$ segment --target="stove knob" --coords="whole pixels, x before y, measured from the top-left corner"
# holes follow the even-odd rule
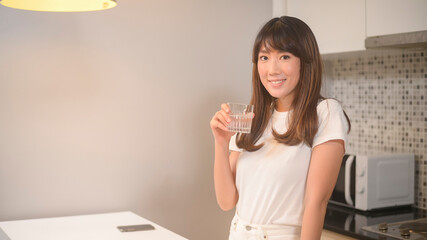
[[[401,228],[400,231],[401,236],[405,238],[409,238],[410,236],[410,229],[408,228]]]
[[[388,228],[388,224],[386,223],[382,223],[378,225],[378,230],[384,233],[387,232]]]

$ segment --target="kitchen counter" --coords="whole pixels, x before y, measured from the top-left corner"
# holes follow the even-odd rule
[[[68,239],[91,240],[97,239],[108,240],[135,240],[139,239],[162,240],[166,239],[171,240],[185,240],[187,239],[159,225],[139,216],[132,212],[116,212],[114,213],[108,213],[88,215],[72,216],[12,221],[0,222],[0,240],[49,240]],[[141,224],[151,224],[155,229],[144,231],[122,232],[116,227],[127,225],[139,225]]]
[[[395,240],[394,238],[379,236],[378,234],[365,231],[361,227],[373,225],[387,222],[388,223],[412,220],[427,217],[427,210],[410,207],[391,208],[367,212],[360,211],[336,205],[330,203],[328,206],[325,218],[324,228],[330,231],[358,239],[365,240]]]

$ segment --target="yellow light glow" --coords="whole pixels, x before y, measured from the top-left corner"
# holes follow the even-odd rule
[[[26,10],[37,11],[60,12],[71,12],[92,11],[109,9],[115,7],[117,4],[115,0],[0,0],[1,4],[8,7]]]

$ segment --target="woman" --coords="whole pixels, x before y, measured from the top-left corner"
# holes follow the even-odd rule
[[[320,93],[322,74],[322,63],[315,38],[309,27],[302,21],[293,17],[286,16],[279,18],[275,18],[266,23],[257,35],[253,50],[253,75],[252,86],[253,90],[251,102],[254,106],[254,117],[250,134],[236,134],[226,131],[230,121],[228,104],[221,104],[221,110],[215,114],[210,123],[215,140],[215,154],[214,177],[216,195],[219,206],[224,210],[237,209],[230,228],[230,240],[245,239],[268,239],[273,240],[302,239],[307,240],[320,239],[328,200],[334,188],[345,149],[345,143],[350,126],[349,120],[336,100],[323,98]]]

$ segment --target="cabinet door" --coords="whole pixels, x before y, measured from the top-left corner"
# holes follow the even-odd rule
[[[374,36],[391,34],[409,32],[427,30],[427,0],[366,0],[367,8],[366,6],[367,16],[367,36]]]
[[[321,238],[321,240],[356,240],[356,239],[349,237],[336,233],[327,230],[323,230]]]
[[[365,1],[357,0],[287,0],[286,8],[284,14],[297,17],[307,23],[315,34],[321,53],[332,53],[365,50],[364,43],[366,37],[365,28]]]

